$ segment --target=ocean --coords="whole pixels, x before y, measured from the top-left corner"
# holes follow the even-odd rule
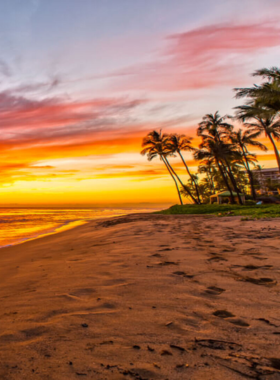
[[[27,240],[33,239],[46,234],[55,233],[65,230],[98,218],[118,216],[132,213],[145,212],[153,212],[162,208],[157,206],[149,208],[137,207],[104,208],[98,207],[76,207],[61,208],[57,207],[51,208],[46,207],[42,208],[28,207],[24,208],[10,207],[0,207],[0,248],[11,245],[18,244]]]

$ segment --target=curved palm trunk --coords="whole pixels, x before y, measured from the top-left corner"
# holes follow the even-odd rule
[[[274,140],[270,133],[267,133],[268,136],[271,142],[272,143],[276,158],[279,170],[280,173],[280,157],[279,152],[276,145]]]
[[[188,166],[185,161],[183,155],[182,155],[180,150],[177,151],[180,156],[183,163],[188,173],[188,175],[189,175],[192,182],[192,183],[195,187],[197,198],[197,203],[200,204],[201,204],[200,196],[198,186],[196,181],[192,176],[189,170]]]
[[[230,186],[223,170],[221,166],[220,165],[219,161],[216,157],[215,159],[216,163],[219,170],[226,186],[228,190],[230,193],[231,203],[234,204],[236,203],[234,199],[234,198],[231,187]]]
[[[180,183],[183,188],[187,191],[190,197],[195,204],[198,204],[197,200],[195,199],[189,190],[185,187],[184,186],[184,185],[180,178],[172,167],[167,158],[165,156],[165,159],[170,169],[174,175]]]
[[[176,180],[173,174],[172,173],[172,172],[168,165],[163,156],[161,156],[162,159],[168,171],[175,183],[176,187],[180,202],[181,205],[183,205],[183,203],[180,191]]]
[[[234,189],[236,191],[239,203],[241,205],[243,204],[242,200],[240,196],[240,192],[239,190],[233,174],[230,166],[226,158],[225,159],[226,165],[228,170],[228,174]]]

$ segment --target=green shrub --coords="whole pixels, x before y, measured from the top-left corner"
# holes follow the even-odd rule
[[[255,219],[264,218],[280,217],[280,204],[275,204],[247,205],[241,205],[237,204],[231,205],[223,205],[213,204],[201,205],[187,204],[180,206],[182,205],[171,206],[169,209],[155,212],[157,214],[167,214],[171,215],[182,214],[203,214],[221,216],[235,216],[250,217]]]

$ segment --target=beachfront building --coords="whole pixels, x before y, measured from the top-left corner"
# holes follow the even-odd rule
[[[272,185],[275,184],[275,185],[280,183],[280,175],[279,168],[266,168],[264,169],[257,169],[253,170],[254,177],[256,178],[260,187],[259,191],[257,191],[261,193],[265,193],[269,192],[268,185],[268,184]],[[277,193],[277,190],[275,189],[274,193]],[[278,191],[279,192],[280,188]]]
[[[210,196],[210,204],[216,203],[221,204],[230,203],[230,192],[228,191],[223,191]],[[236,192],[232,192],[233,196],[234,196],[234,200],[238,203],[238,199],[237,194]],[[240,196],[243,203],[245,203],[245,194],[241,194],[240,192]]]

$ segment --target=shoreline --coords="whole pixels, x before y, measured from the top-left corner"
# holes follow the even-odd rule
[[[106,218],[111,218],[124,216],[130,214],[123,213],[121,214],[113,212],[111,215],[103,215],[93,216],[90,218],[84,218],[76,219],[72,218],[64,221],[64,223],[59,223],[55,226],[47,228],[42,228],[42,230],[37,232],[32,233],[23,237],[16,237],[10,242],[4,245],[5,238],[3,242],[1,246],[0,244],[0,249],[24,243],[25,242],[36,239],[46,236],[62,232],[65,230],[72,229],[77,226],[85,224],[100,219]],[[137,210],[133,210],[133,214]],[[141,213],[148,213],[146,211]]]
[[[66,231],[71,230],[84,225],[84,224],[88,224],[96,221],[96,222],[109,219],[121,218],[126,216],[145,215],[156,215],[159,213],[150,212],[152,213],[134,213],[115,216],[99,217],[95,219],[85,220],[77,220],[65,223],[58,226],[48,232],[44,232],[37,235],[25,238],[6,245],[0,246],[0,253],[2,249],[11,247],[30,242],[31,241],[43,238],[49,236],[59,234]],[[186,214],[185,217],[203,217],[207,218],[212,217],[217,217],[216,215],[206,214]],[[176,216],[180,217],[185,214],[179,214]]]
[[[6,245],[0,246],[0,250],[4,248],[6,248],[25,243],[26,242],[42,238],[43,237],[52,235],[66,231],[77,227],[84,224],[88,223],[88,221],[81,220],[77,220],[75,221],[71,221],[57,226],[52,229],[43,232],[36,235],[33,235],[29,237],[23,238],[12,243]]]
[[[1,249],[0,284],[1,311],[0,316],[0,380],[18,380],[22,379],[51,380],[77,379],[80,375],[94,380],[152,379],[157,380],[190,378],[195,380],[209,378],[234,380],[249,377],[276,380],[280,375],[280,358],[275,349],[280,333],[279,294],[280,272],[279,237],[280,219],[242,222],[240,217],[220,217],[200,215],[167,215],[140,213],[108,218],[99,218],[74,228]]]

